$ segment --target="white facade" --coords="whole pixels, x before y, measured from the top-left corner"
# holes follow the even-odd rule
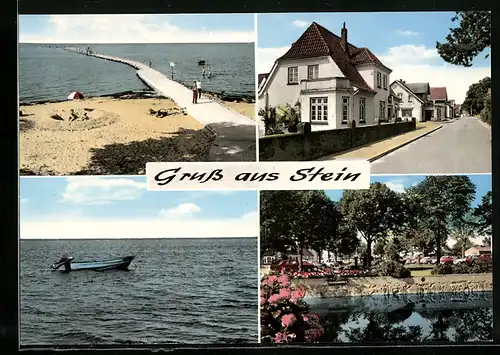
[[[423,102],[419,98],[406,88],[396,81],[390,85],[397,96],[401,99],[399,107],[398,116],[402,118],[406,117],[410,118],[415,117],[417,121],[421,122],[424,121],[423,108]]]
[[[373,118],[377,120],[383,121],[388,119],[388,115],[387,110],[390,92],[390,71],[386,68],[373,64],[363,64],[355,66],[356,68],[370,88],[377,92],[373,99],[372,112]],[[380,109],[382,105],[384,109]]]
[[[299,101],[301,105],[301,122],[310,122],[312,131],[345,128],[350,120],[355,120],[357,125],[370,125],[374,123],[375,119],[386,118],[389,93],[389,71],[372,64],[359,66],[360,73],[370,87],[378,93],[375,94],[357,90],[344,75],[330,56],[297,60],[283,60],[276,63],[268,77],[261,85],[257,104],[259,109],[267,107],[274,107],[288,103],[292,105]],[[384,88],[382,78],[380,88],[377,87],[376,76],[377,71],[386,77],[386,87]],[[384,110],[381,118],[379,102],[384,101]],[[294,76],[292,82],[290,82],[290,76]],[[312,79],[310,72],[315,72]]]

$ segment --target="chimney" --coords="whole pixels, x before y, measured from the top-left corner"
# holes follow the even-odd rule
[[[347,36],[347,32],[348,32],[345,25],[345,21],[343,24],[343,28],[341,30],[341,37],[340,42],[342,47],[347,54],[349,54],[348,51],[348,47],[347,42],[348,44]]]

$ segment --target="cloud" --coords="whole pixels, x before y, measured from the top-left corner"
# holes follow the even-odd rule
[[[29,200],[26,198],[21,198],[20,201],[21,206],[22,205],[28,203]]]
[[[292,22],[292,25],[299,28],[305,28],[309,26],[310,24],[310,22],[301,20],[296,20]]]
[[[403,182],[399,180],[395,181],[390,181],[385,183],[386,186],[390,189],[396,192],[401,193],[405,192],[405,186]]]
[[[285,47],[269,48],[257,48],[256,59],[256,68],[258,73],[266,73],[270,72],[277,58],[281,57],[283,55],[289,50],[291,46],[283,46]]]
[[[394,70],[391,74],[391,81],[398,79],[402,79],[408,82],[428,82],[432,86],[446,86],[449,99],[453,99],[458,103],[462,103],[465,98],[469,86],[487,76],[491,76],[491,67],[465,67],[452,65],[442,61],[435,48],[427,48],[422,45],[416,45],[407,44],[389,48],[386,53],[377,55],[377,56],[386,66]]]
[[[422,33],[418,32],[416,32],[408,30],[397,30],[395,31],[398,35],[406,37],[413,37],[418,36]]]
[[[45,216],[38,218],[21,218],[20,228],[21,232],[21,239],[36,239],[42,237],[46,239],[76,239],[87,238],[91,239],[108,238],[188,238],[231,237],[257,237],[259,232],[257,211],[234,218],[207,219],[193,218],[188,220],[172,218],[168,219],[161,216],[146,218],[130,218],[108,219],[101,218],[93,219],[87,217],[66,215]]]
[[[67,178],[67,184],[62,194],[62,198],[60,202],[84,205],[96,205],[109,204],[115,201],[132,200],[138,199],[146,190],[146,184],[142,182],[138,182],[129,178],[113,178],[91,177],[75,177]]]
[[[197,205],[193,203],[183,203],[173,208],[167,209],[163,209],[160,211],[160,215],[169,218],[179,218],[190,217],[197,213],[201,212],[201,208]]]
[[[151,43],[251,43],[255,41],[255,31],[242,31],[220,30],[211,31],[203,28],[199,30],[186,30],[168,23],[168,15],[139,15],[118,14],[114,15],[48,15],[47,27],[51,30],[45,31],[41,28],[31,32],[26,32],[21,23],[19,30],[19,43]],[[245,14],[231,14],[230,16],[248,16]]]

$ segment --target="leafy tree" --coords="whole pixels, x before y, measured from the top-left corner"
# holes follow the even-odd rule
[[[453,248],[454,254],[459,254],[463,257],[465,257],[465,251],[472,246],[471,238],[475,232],[475,228],[471,224],[471,223],[466,220],[460,220],[453,226],[451,232],[451,236],[455,241]]]
[[[356,228],[358,232],[366,242],[366,262],[370,266],[372,258],[372,246],[374,242],[386,238],[389,232],[397,230],[400,223],[402,215],[401,208],[401,198],[398,193],[390,189],[384,184],[377,182],[371,184],[369,189],[363,190],[344,190],[339,203],[341,212]]]
[[[492,114],[491,97],[491,89],[489,89],[488,92],[485,97],[484,102],[484,107],[481,112],[480,114],[480,118],[485,122],[490,125],[491,125]]]
[[[490,11],[457,11],[451,22],[460,21],[459,27],[454,28],[450,28],[450,33],[448,34],[444,43],[437,42],[436,47],[441,58],[447,62],[456,65],[461,65],[467,67],[472,66],[472,60],[486,49],[491,47],[491,15]],[[487,53],[485,57],[489,57]]]
[[[473,216],[478,217],[478,222],[475,224],[478,229],[478,234],[485,234],[491,236],[492,232],[491,230],[492,224],[492,191],[489,191],[482,197],[481,202],[473,211]]]
[[[261,250],[271,247],[275,250],[281,250],[289,248],[298,249],[299,255],[299,269],[302,269],[303,255],[303,249],[308,247],[321,248],[325,246],[327,237],[335,228],[339,214],[326,194],[322,191],[261,191],[261,226],[265,233],[264,239],[261,243]]]
[[[377,241],[374,245],[373,250],[373,254],[379,256],[385,255],[384,254],[384,250],[386,245],[386,241],[383,239],[379,239],[381,240],[377,240]]]
[[[297,127],[300,120],[301,115],[300,108],[300,103],[298,100],[293,106],[288,103],[284,105],[278,105],[276,110],[278,121],[281,124],[286,128],[288,132],[292,133],[297,132]]]
[[[468,90],[466,94],[466,97],[462,105],[462,109],[465,110],[473,115],[479,114],[485,107],[485,103],[487,96],[490,91],[491,87],[491,77],[486,77],[477,83],[470,85]]]
[[[279,122],[277,116],[276,108],[274,107],[265,107],[267,108],[263,108],[258,111],[258,115],[262,117],[264,122],[265,131],[265,135],[271,135],[275,134],[282,133]]]
[[[437,263],[439,265],[443,243],[446,242],[450,228],[450,223],[455,223],[464,219],[465,214],[470,211],[472,202],[475,196],[476,187],[467,176],[429,176],[417,185],[407,189],[407,194],[409,198],[413,200],[413,206],[418,206],[418,224],[421,230],[428,230],[433,237],[433,243],[436,248],[436,253]]]
[[[349,223],[341,214],[338,222],[335,236],[328,239],[326,248],[329,252],[333,252],[335,256],[336,261],[339,255],[352,255],[356,253],[356,251],[360,245],[360,241],[357,235],[357,231],[355,227]]]

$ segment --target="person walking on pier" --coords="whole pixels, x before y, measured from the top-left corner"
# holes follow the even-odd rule
[[[197,104],[198,95],[196,81],[192,87],[192,102],[193,104]]]
[[[198,95],[198,99],[201,99],[201,81],[196,81],[196,86]]]

